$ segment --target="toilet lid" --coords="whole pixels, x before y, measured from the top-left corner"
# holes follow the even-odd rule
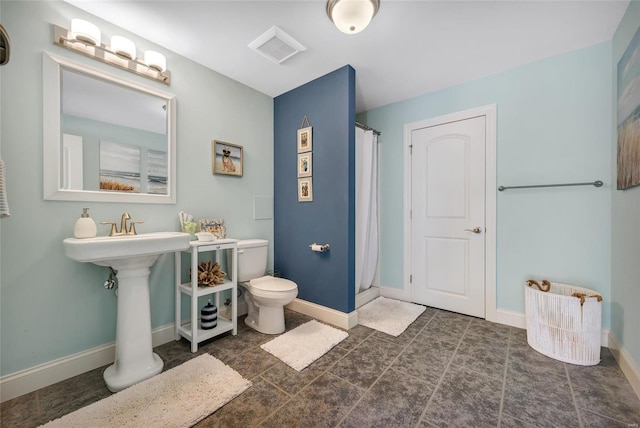
[[[270,276],[265,276],[253,279],[249,281],[251,287],[259,290],[268,291],[289,291],[293,290],[297,288],[297,284],[294,282],[283,278],[279,278]]]

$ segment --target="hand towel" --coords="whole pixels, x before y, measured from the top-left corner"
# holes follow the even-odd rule
[[[7,198],[5,181],[5,174],[4,161],[0,158],[0,218],[10,217],[10,213]]]

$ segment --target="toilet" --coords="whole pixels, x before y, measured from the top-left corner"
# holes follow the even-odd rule
[[[284,311],[283,307],[294,299],[298,294],[297,284],[289,280],[265,275],[267,265],[268,247],[268,241],[260,239],[251,239],[249,240],[239,240],[237,244],[238,252],[238,282],[246,291],[244,295],[248,310],[248,314],[245,320],[246,325],[264,334],[279,334],[285,332]]]

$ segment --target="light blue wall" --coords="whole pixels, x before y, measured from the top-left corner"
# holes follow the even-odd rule
[[[604,188],[585,187],[520,190],[497,192],[497,308],[524,313],[523,283],[528,277],[543,278],[592,288],[601,292],[606,301],[610,301],[611,145],[611,43],[607,42],[447,89],[382,107],[359,115],[357,119],[382,132],[380,139],[380,277],[382,286],[403,289],[403,124],[490,104],[497,104],[497,185],[519,185],[603,180]],[[609,310],[606,304],[602,324],[609,327]]]
[[[640,312],[637,307],[640,302],[640,186],[623,191],[614,191],[612,199],[612,277],[611,330],[634,362],[636,368],[640,367],[640,336],[638,332],[640,325]],[[613,39],[612,73],[614,77],[612,91],[613,123],[617,123],[617,64],[640,26],[640,2],[632,1]],[[615,128],[611,137],[612,145],[612,181],[616,180],[617,134]]]
[[[124,210],[130,212],[133,218],[146,221],[138,227],[139,233],[179,229],[178,212],[183,210],[197,217],[224,218],[230,237],[273,239],[273,220],[253,220],[253,195],[273,196],[273,104],[271,98],[113,26],[64,2],[6,1],[2,0],[2,21],[12,37],[12,61],[2,70],[0,135],[3,141],[2,156],[6,163],[9,200],[12,216],[2,220],[0,309],[1,339],[1,374],[5,375],[112,342],[115,338],[116,300],[113,292],[101,288],[106,276],[106,268],[71,261],[63,255],[62,240],[72,235],[74,224],[83,206],[89,206],[95,221],[119,219]],[[177,98],[177,204],[171,205],[60,202],[43,200],[42,166],[42,55],[43,49],[122,77],[175,94]],[[51,43],[51,23],[68,28],[71,19],[76,17],[88,19],[96,24],[107,37],[117,32],[133,40],[140,51],[155,49],[165,54],[172,77],[172,86],[166,86],[81,56]],[[151,273],[152,327],[174,323],[173,255],[160,257]],[[211,174],[211,142],[214,138],[244,146],[244,176],[240,178]],[[99,226],[99,234],[109,233],[107,226]]]

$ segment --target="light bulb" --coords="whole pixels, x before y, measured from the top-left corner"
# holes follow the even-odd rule
[[[101,45],[101,35],[100,31],[97,26],[85,20],[81,19],[72,19],[71,24],[71,37],[76,40],[84,42],[91,45]]]
[[[162,72],[166,70],[166,58],[161,53],[154,51],[145,51],[144,58],[144,63],[151,68],[157,71]]]
[[[124,37],[120,36],[111,36],[111,50],[117,55],[131,60],[136,58],[136,48],[134,43],[130,40]]]

